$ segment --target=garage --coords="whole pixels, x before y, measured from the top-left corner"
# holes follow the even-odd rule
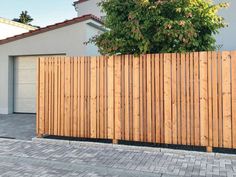
[[[36,113],[36,65],[37,57],[35,56],[28,56],[26,57],[15,57],[14,62],[14,112],[17,113]]]
[[[0,40],[0,86],[1,84],[0,93],[0,114],[25,113],[36,113],[36,69],[37,57],[42,56],[53,56],[57,55],[76,56],[86,56],[97,55],[99,54],[98,49],[94,44],[84,44],[92,37],[106,30],[102,28],[102,21],[91,15],[87,15],[85,16],[76,18],[52,25],[41,28],[25,33],[5,39]]]

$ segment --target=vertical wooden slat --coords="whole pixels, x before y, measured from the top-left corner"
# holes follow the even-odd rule
[[[194,55],[194,131],[195,129],[194,134],[195,144],[196,146],[200,146],[200,104],[199,106],[200,100],[200,96],[199,92],[200,86],[199,80],[200,76],[199,71],[200,71],[199,66],[199,53],[195,52]]]
[[[73,100],[73,136],[77,136],[78,129],[77,124],[78,126],[78,115],[77,117],[78,113],[78,59],[76,58],[74,58],[73,69],[74,73],[73,71],[74,82],[73,95],[74,95]]]
[[[108,96],[108,138],[111,139],[115,139],[114,134],[114,126],[113,126],[115,122],[114,121],[114,57],[109,57],[108,64]]]
[[[181,95],[182,91],[181,93],[182,88],[181,81],[181,55],[179,54],[177,54],[177,89],[176,87],[177,91],[177,143],[180,144],[181,144],[182,140],[181,141],[182,137],[182,133],[181,124],[182,120],[181,113],[181,104],[182,106],[181,97],[182,99]]]
[[[144,118],[143,120],[144,116],[144,110],[143,103],[144,105],[143,97],[144,93],[143,95],[144,86],[145,82],[144,84],[143,74],[143,70],[144,62],[143,63],[144,59],[143,56],[144,55],[140,56],[140,60],[139,77],[139,100],[140,98],[139,105],[140,116],[139,123],[139,127],[140,141],[144,142],[144,133],[143,124]]]
[[[152,64],[151,73],[151,78],[152,82],[151,87],[152,85],[151,91],[152,89],[151,96],[152,94],[151,99],[152,97],[151,103],[152,113],[151,117],[152,115],[152,120],[151,125],[152,123],[152,129],[151,134],[152,132],[152,138],[151,142],[154,142],[152,143],[156,142],[156,124],[155,109],[155,56],[153,53],[151,56],[151,66]]]
[[[45,134],[45,107],[46,109],[45,102],[45,68],[46,70],[45,65],[45,60],[44,58],[40,58],[40,66],[39,68],[40,72],[39,76],[40,80],[38,81],[39,83],[39,90],[40,94],[39,99],[39,124],[38,122],[39,128],[39,132],[38,130],[39,136],[40,136],[44,134]]]
[[[54,133],[52,134],[57,135],[58,135],[58,94],[59,96],[58,91],[58,60],[55,58],[53,58],[54,64],[54,77],[55,81],[54,90],[54,97],[53,95],[54,103]]]
[[[180,80],[181,84],[181,143],[184,145],[188,144],[187,143],[187,127],[186,110],[186,63],[185,54],[181,54],[181,82]]]
[[[165,124],[164,119],[164,54],[161,54],[160,63],[160,89],[161,105],[160,109],[161,115],[161,143],[165,143],[165,126],[164,122]]]
[[[165,136],[165,143],[167,144],[171,144],[171,123],[172,125],[171,118],[171,88],[171,55],[169,54],[164,54],[164,118]]]
[[[70,60],[71,59],[67,58],[65,60],[65,136],[70,136],[70,118],[71,120],[70,113],[70,105],[71,107],[70,96],[71,92],[70,87],[71,83],[70,72],[71,69],[70,64]]]
[[[80,71],[81,76],[81,80],[80,95],[80,113],[81,113],[80,115],[81,125],[80,129],[81,137],[85,137],[85,112],[84,114],[85,106],[85,74],[84,76],[85,72],[85,61],[84,57],[81,57],[81,73]]]
[[[140,59],[137,57],[135,57],[133,61],[133,93],[133,121],[134,131],[133,138],[134,136],[134,141],[139,141],[140,137],[139,136],[139,123],[140,117],[139,102],[140,98],[139,91],[140,84],[139,86],[139,69]]]
[[[160,57],[157,53],[155,56],[155,109],[156,125],[155,123],[156,129],[156,143],[160,143],[161,139],[161,129],[160,131],[161,127],[160,122],[162,117],[160,115],[160,73],[159,75],[160,69]]]
[[[201,52],[200,55],[200,121],[201,141],[201,145],[204,146],[208,146],[208,87],[207,82],[208,80],[207,75],[208,65],[207,56],[207,52]]]
[[[150,142],[151,142],[152,136],[151,131],[152,133],[151,116],[152,111],[151,102],[152,98],[150,97],[152,96],[151,93],[151,65],[152,67],[151,59],[151,55],[147,55],[147,72],[146,70],[147,74],[147,103],[146,101],[147,107],[147,141]],[[135,110],[134,111],[135,113]]]
[[[222,101],[223,103],[222,98],[222,57],[221,53],[218,53],[218,102],[219,116],[218,114],[219,118],[219,132],[218,130],[219,137],[218,135],[219,139],[219,147],[223,147],[223,109],[222,111],[223,106]]]
[[[114,86],[115,92],[115,139],[119,140],[120,139],[121,139],[121,107],[121,56],[116,56],[115,59],[115,88]]]
[[[61,135],[64,136],[65,136],[65,58],[64,56],[61,60],[61,75],[62,73],[61,80],[61,90],[62,88],[61,93],[61,114],[62,118],[60,119],[62,119],[61,124]]]
[[[190,122],[190,75],[189,70],[190,60],[190,56],[188,52],[186,55],[186,66],[185,64],[186,70],[186,119],[187,123],[186,121],[187,128],[186,126],[187,134],[186,133],[187,141],[187,145],[190,145],[191,137],[190,139],[191,135],[191,131],[190,127],[191,129]]]
[[[100,136],[98,137],[103,138],[104,138],[104,109],[103,111],[104,105],[104,58],[102,57],[100,57],[99,62],[100,69],[99,73],[100,71],[99,77],[100,75],[99,79],[100,83],[99,84],[100,89],[98,90],[100,91],[99,96],[100,94],[99,109],[100,123],[99,128],[100,126]]]
[[[212,113],[213,120],[212,124],[213,134],[212,133],[213,139],[213,147],[218,147],[218,135],[219,127],[218,122],[219,124],[218,113],[218,80],[218,66],[217,61],[218,63],[218,57],[216,52],[213,52],[212,55],[212,104]]]
[[[227,148],[231,148],[232,146],[232,136],[231,132],[232,128],[231,121],[231,65],[230,52],[223,52],[222,55],[222,90],[223,98],[222,96],[223,102],[223,147]]]
[[[231,54],[231,61],[232,77],[232,143],[233,141],[232,147],[235,148],[236,148],[236,51],[232,51]]]
[[[195,141],[194,140],[195,136],[194,125],[195,124],[194,119],[194,54],[192,53],[190,53],[190,71],[189,69],[190,75],[190,127],[191,133],[190,131],[191,137],[190,139],[191,143],[189,144],[194,145]]]
[[[209,135],[208,140],[208,146],[211,147],[212,147],[213,143],[213,136],[212,138],[213,132],[212,134],[213,126],[212,128],[213,122],[212,123],[213,119],[213,104],[212,100],[213,102],[212,91],[212,52],[208,52],[208,137]]]
[[[178,135],[177,128],[177,124],[178,126],[177,121],[177,88],[176,84],[177,85],[176,81],[177,75],[177,67],[176,69],[177,63],[177,56],[176,54],[172,54],[171,61],[172,63],[171,68],[172,66],[171,70],[172,68],[171,75],[172,73],[171,80],[172,83],[171,84],[172,94],[171,92],[172,98],[171,97],[172,103],[172,112],[171,110],[172,114],[172,144],[177,144],[177,133]]]
[[[133,121],[133,61],[134,57],[130,55],[129,58],[129,67],[130,69],[129,74],[130,72],[129,79],[130,84],[129,91],[129,100],[130,116],[130,139],[128,139],[132,141],[134,137],[133,134],[134,136]]]
[[[129,140],[130,136],[129,137],[130,133],[130,127],[129,129],[130,124],[129,113],[130,113],[129,104],[129,96],[130,98],[129,91],[129,85],[130,87],[129,80],[129,57],[127,54],[125,57],[125,140]]]
[[[40,58],[37,58],[36,73],[36,79],[35,77],[36,81],[36,135],[39,137],[43,135],[41,134],[40,136],[39,129],[40,129],[39,126],[40,128],[39,122],[40,124],[39,116],[40,118],[40,79],[41,81],[40,74]]]
[[[96,133],[97,133],[96,126],[97,122],[96,124],[97,119],[96,114],[97,116],[96,112],[97,106],[97,94],[96,90],[97,90],[96,69],[97,69],[96,66],[96,58],[92,58],[91,61],[91,110],[94,110],[91,113],[91,136],[92,138],[96,138],[97,137]],[[112,97],[113,99],[113,96]]]

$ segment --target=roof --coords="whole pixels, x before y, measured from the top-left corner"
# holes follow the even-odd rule
[[[88,1],[89,0],[78,0],[74,2],[74,5]]]
[[[28,25],[17,22],[7,19],[0,17],[0,23],[2,23],[13,26],[21,28],[28,30],[34,30],[38,28]]]
[[[93,15],[89,14],[90,15],[86,15],[79,17],[73,18],[73,19],[51,25],[47,26],[43,28],[41,28],[34,30],[28,31],[30,32],[22,33],[22,34],[11,37],[1,40],[0,41],[0,45],[4,44],[18,40],[29,37],[43,33],[57,29],[67,26],[82,22],[90,19],[95,21],[103,25],[103,22],[97,17]]]

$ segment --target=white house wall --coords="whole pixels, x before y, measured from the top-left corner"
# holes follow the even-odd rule
[[[94,15],[100,18],[106,14],[102,13],[100,7],[97,6],[98,3],[102,1],[100,0],[87,0],[89,1],[80,2],[82,3],[77,3],[75,6],[76,12],[77,10],[78,17],[85,15],[90,14]]]
[[[12,42],[0,45],[0,103],[0,114],[5,114],[12,113],[13,109],[13,56],[23,56],[42,55],[65,54],[71,56],[77,56],[98,55],[98,51],[96,47],[92,47],[88,50],[86,50],[86,45],[83,43],[87,41],[87,36],[84,34],[88,25],[87,26],[88,21],[83,22],[61,28],[36,35]]]

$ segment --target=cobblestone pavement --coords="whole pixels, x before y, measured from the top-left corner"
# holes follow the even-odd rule
[[[215,177],[220,176],[236,176],[236,156],[231,155],[211,154],[205,153],[181,151],[176,151],[167,149],[151,148],[144,148],[115,145],[106,144],[86,143],[77,142],[65,143],[62,141],[58,143],[48,140],[44,142],[39,140],[27,141],[0,139],[0,176],[37,176],[42,177],[47,176],[51,177],[56,176],[89,176],[93,177],[104,176],[117,176],[128,177],[145,176],[156,177],[160,176],[164,177],[175,176],[211,176]]]
[[[35,134],[36,116],[33,114],[19,114],[1,115],[0,113],[0,138],[2,137],[6,137],[11,138],[25,140],[31,140],[34,136],[35,138]]]

